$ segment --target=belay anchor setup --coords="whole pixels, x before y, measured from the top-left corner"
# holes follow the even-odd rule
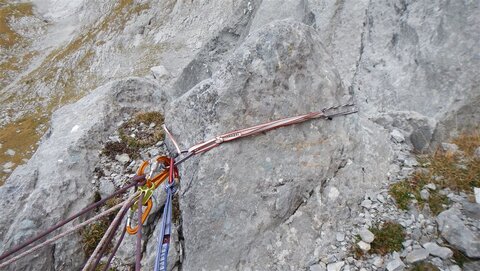
[[[118,212],[110,226],[82,270],[85,271],[96,270],[104,253],[108,250],[108,245],[113,239],[124,217],[127,216],[126,224],[103,269],[108,270],[110,263],[121,243],[126,232],[137,236],[136,249],[136,259],[135,270],[140,271],[142,227],[148,216],[153,205],[152,198],[153,193],[166,180],[164,186],[166,197],[158,238],[154,267],[155,271],[167,271],[168,255],[172,232],[172,202],[176,189],[176,183],[179,179],[178,165],[195,155],[206,152],[226,142],[254,135],[274,129],[303,122],[314,119],[331,119],[335,117],[356,113],[357,109],[352,102],[342,105],[329,107],[316,112],[276,120],[250,127],[229,132],[193,146],[185,150],[181,150],[174,138],[165,125],[163,127],[168,137],[175,147],[177,153],[176,157],[161,156],[142,163],[136,173],[131,182],[111,195],[87,207],[78,213],[71,216],[23,243],[3,253],[0,257],[0,269],[48,245],[52,244],[57,240],[70,234],[91,223],[116,211]],[[135,192],[124,201],[81,223],[38,244],[33,245],[44,237],[77,218],[105,204],[107,200],[124,193],[132,187],[136,188]],[[138,213],[137,226],[132,225],[134,212]],[[24,249],[28,249],[23,252],[13,256]],[[149,173],[145,172],[149,166]]]

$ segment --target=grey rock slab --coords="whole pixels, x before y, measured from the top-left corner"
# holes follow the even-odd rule
[[[426,200],[428,200],[430,196],[430,194],[427,189],[423,189],[420,191],[420,195],[421,199]]]
[[[371,249],[371,245],[370,244],[363,241],[359,241],[357,244],[360,249],[365,252],[367,252]]]
[[[414,263],[422,261],[428,258],[429,254],[427,250],[422,248],[417,248],[419,249],[415,249],[408,253],[405,258],[406,262],[410,263]]]
[[[359,234],[361,238],[361,240],[367,243],[372,243],[375,237],[373,233],[367,229],[365,228],[363,228],[359,230]]]
[[[480,257],[480,235],[476,232],[472,232],[464,223],[461,218],[462,216],[461,211],[453,207],[445,211],[444,211],[437,216],[437,220],[438,226],[441,236],[453,246],[462,251],[469,257],[478,258]]]
[[[104,198],[110,195],[115,192],[116,189],[114,185],[110,180],[102,179],[99,182],[99,192],[101,196],[101,198]]]
[[[425,188],[429,188],[428,189],[433,191],[436,190],[436,185],[432,183],[428,183],[430,184],[425,185]]]
[[[451,271],[462,271],[462,268],[460,266],[456,265],[452,265],[448,267],[448,270]]]
[[[390,134],[390,135],[392,139],[395,143],[401,143],[405,141],[405,138],[403,134],[398,129],[394,129]]]
[[[328,264],[327,267],[327,271],[341,271],[343,266],[345,265],[345,262],[343,261],[339,261],[341,262],[332,263]]]
[[[395,259],[387,263],[386,268],[389,271],[400,271],[404,270],[406,266],[403,262],[403,261],[399,259]]]
[[[339,242],[341,242],[345,240],[345,234],[340,232],[338,233],[336,233],[336,240]]]
[[[323,121],[315,121],[279,129],[260,135],[222,145],[183,164],[181,171],[182,181],[180,204],[182,213],[186,255],[182,267],[189,270],[201,267],[208,270],[232,266],[239,268],[272,269],[281,268],[287,264],[299,269],[308,268],[309,256],[318,246],[309,241],[320,237],[321,220],[317,220],[318,211],[330,208],[317,206],[321,201],[308,199],[321,197],[321,180],[330,178],[341,165],[346,166],[342,153],[347,154],[350,145],[348,133],[353,132],[347,117],[334,119],[336,125]],[[286,21],[270,24],[249,36],[226,62],[225,66],[208,79],[201,82],[172,104],[166,114],[166,121],[175,137],[180,138],[184,146],[190,146],[229,131],[258,124],[269,120],[311,112],[327,106],[342,103],[350,98],[347,90],[342,87],[336,71],[331,69],[331,58],[324,49],[315,30],[303,24]],[[335,234],[333,229],[328,229],[328,236],[334,240]],[[304,244],[301,249],[290,249],[300,243]],[[278,179],[288,180],[282,185],[278,185]],[[294,171],[289,168],[292,163],[298,165]],[[330,209],[338,215],[345,211]],[[326,199],[334,204],[336,199]],[[320,157],[332,157],[329,159],[317,159]],[[270,248],[270,243],[279,244]]]
[[[423,247],[427,250],[430,255],[439,257],[445,260],[451,258],[453,255],[453,251],[446,247],[442,247],[435,243],[431,242],[423,244]]]
[[[374,258],[372,263],[373,263],[374,266],[379,267],[377,268],[383,267],[384,263],[384,259],[382,257],[378,256]]]
[[[370,209],[372,206],[372,201],[368,199],[365,199],[367,200],[363,200],[361,203],[361,206],[367,209]]]
[[[125,164],[129,162],[130,160],[130,158],[128,154],[124,153],[124,154],[117,155],[115,156],[115,160],[116,160],[121,163]]]
[[[309,270],[312,271],[326,271],[327,269],[326,264],[321,262],[318,264],[316,264],[309,267]]]
[[[156,79],[160,79],[164,80],[168,78],[170,76],[170,72],[164,66],[160,65],[162,66],[157,66],[150,68],[150,72],[151,71],[154,78]]]
[[[90,182],[93,178],[94,167],[99,160],[100,139],[105,138],[113,132],[114,127],[110,125],[121,119],[123,114],[135,111],[160,107],[167,100],[158,92],[159,86],[153,81],[137,78],[131,78],[106,84],[75,103],[62,107],[53,114],[50,131],[46,135],[35,153],[26,165],[17,167],[4,185],[0,189],[0,198],[8,200],[0,200],[0,208],[10,211],[0,216],[0,239],[2,243],[0,253],[8,249],[85,207],[93,201],[93,190]],[[37,252],[34,257],[28,256],[5,270],[52,270],[56,269],[75,270],[80,269],[85,260],[79,235],[70,235],[69,238],[63,239],[56,243],[54,247],[47,247]],[[72,133],[72,126],[80,128]]]

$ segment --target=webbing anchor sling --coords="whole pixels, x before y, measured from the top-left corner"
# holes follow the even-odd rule
[[[154,271],[167,271],[167,263],[169,248],[171,234],[172,222],[172,204],[173,196],[176,191],[175,186],[175,182],[173,178],[173,166],[171,171],[170,169],[168,182],[165,184],[165,188],[167,195],[163,211],[162,220],[160,229],[160,233],[158,237],[155,262]],[[174,164],[173,158],[171,158],[170,164]]]

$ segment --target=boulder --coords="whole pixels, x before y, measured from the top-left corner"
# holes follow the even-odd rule
[[[453,207],[445,211],[444,211],[438,215],[437,220],[439,230],[442,236],[446,240],[453,246],[462,251],[469,257],[476,258],[480,258],[480,235],[476,232],[472,232],[464,223],[461,218],[462,216],[461,211]]]
[[[331,208],[320,201],[323,182],[334,177],[339,168],[344,166],[351,144],[348,134],[355,132],[348,119],[356,116],[351,116],[330,121],[318,120],[270,131],[264,134],[224,144],[187,162],[181,167],[182,185],[180,192],[180,204],[183,219],[184,257],[182,268],[188,270],[202,268],[209,270],[239,268],[272,269],[281,268],[287,264],[299,269],[309,267],[316,244],[307,240],[320,238],[320,229],[324,223],[320,218],[319,210]],[[322,46],[315,30],[303,24],[281,21],[267,26],[248,37],[245,41],[226,62],[225,66],[209,79],[203,81],[174,102],[166,114],[166,121],[175,137],[186,147],[231,130],[246,127],[275,119],[316,111],[328,106],[346,103],[350,98],[348,91],[344,89],[333,66],[331,58]],[[329,209],[333,213],[344,213],[344,208]],[[332,228],[328,237],[336,238]],[[349,196],[359,198],[360,194]]]
[[[453,251],[450,249],[446,247],[442,247],[432,242],[427,243],[423,244],[423,247],[427,250],[430,255],[434,256],[439,257],[445,260],[451,258],[453,255]]]

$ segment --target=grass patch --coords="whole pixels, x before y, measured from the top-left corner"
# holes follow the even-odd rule
[[[400,224],[393,222],[385,222],[381,227],[378,225],[373,227],[369,229],[375,236],[374,240],[371,244],[371,248],[370,252],[378,254],[383,255],[390,253],[394,251],[401,251],[402,247],[402,244],[405,240],[405,232],[403,228]]]
[[[130,147],[123,141],[121,142],[107,142],[104,147],[102,151],[102,155],[103,154],[111,159],[115,159],[115,155],[120,155],[124,153],[128,154],[130,158],[135,159],[138,157],[138,152],[137,154],[136,149]]]
[[[118,211],[115,211],[109,215],[91,224],[86,226],[81,232],[82,243],[82,247],[84,252],[87,257],[91,255],[103,237],[107,230],[110,225],[114,219]],[[105,206],[107,210],[113,207],[122,202],[122,198],[119,196],[110,199],[106,201]],[[97,191],[94,195],[94,202],[97,202],[101,200],[100,194]],[[110,250],[112,243],[108,244]]]
[[[161,126],[163,124],[164,120],[163,116],[158,112],[143,112],[135,115],[132,119],[121,125],[118,131],[120,136],[121,142],[107,142],[103,148],[102,153],[112,159],[115,159],[115,156],[125,153],[131,158],[136,160],[139,156],[138,152],[140,148],[149,147],[164,139],[164,132]],[[156,124],[154,128],[148,128],[152,123]],[[133,133],[135,136],[131,137]]]
[[[135,150],[135,151],[141,148],[151,146],[164,139],[164,132],[161,126],[163,124],[164,120],[163,116],[158,112],[146,112],[144,113],[140,113],[134,116],[133,118],[122,125],[119,130],[119,134],[122,141],[126,143],[128,147]],[[155,126],[153,129],[146,129],[154,122]],[[136,135],[133,138],[132,134]]]
[[[82,247],[85,254],[88,258],[91,255],[106,232],[111,222],[109,218],[105,218],[86,226],[81,232],[82,242]]]
[[[472,133],[463,134],[451,141],[456,144],[462,152],[454,153],[446,152],[439,150],[432,154],[418,156],[421,165],[428,170],[415,173],[409,179],[401,181],[390,186],[389,192],[395,200],[399,208],[406,210],[412,199],[416,199],[420,207],[428,204],[433,214],[437,214],[444,210],[444,206],[449,203],[448,198],[438,193],[438,189],[448,188],[457,192],[464,192],[471,195],[473,192],[473,187],[480,187],[480,164],[473,156],[475,149],[480,146],[480,131],[475,131]],[[427,202],[420,197],[420,192],[428,182],[437,185],[437,190],[428,192],[431,194]]]
[[[409,270],[412,271],[440,271],[440,269],[435,266],[431,263],[427,262],[420,262],[422,263],[417,263],[412,266]]]

